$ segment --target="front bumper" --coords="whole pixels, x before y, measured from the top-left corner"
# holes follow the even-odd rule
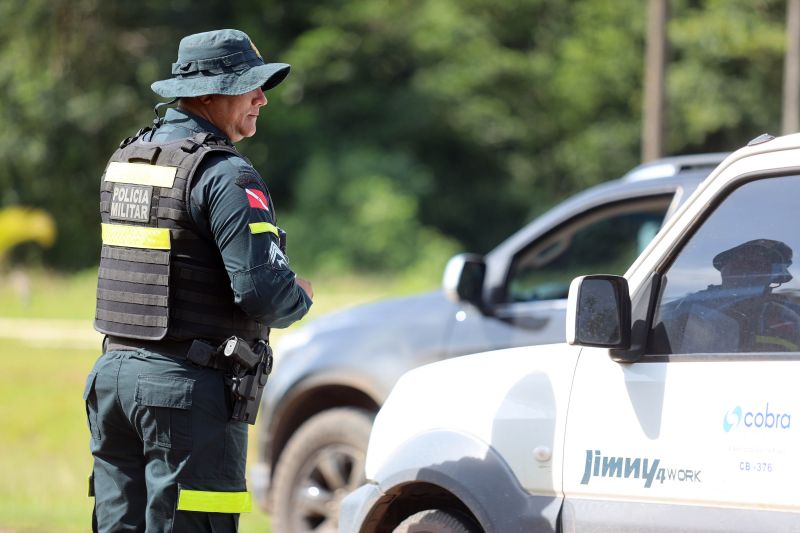
[[[342,501],[339,517],[339,533],[359,533],[368,515],[382,495],[380,488],[375,482],[368,482],[346,496]]]

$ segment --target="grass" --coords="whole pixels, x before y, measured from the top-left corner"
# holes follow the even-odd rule
[[[18,341],[4,340],[0,345],[0,423],[2,427],[0,469],[4,474],[0,480],[0,524],[18,531],[55,532],[88,531],[90,522],[92,500],[87,497],[88,477],[91,470],[91,457],[88,452],[88,430],[81,396],[86,376],[97,355],[87,350],[55,348],[37,348]]]
[[[92,320],[94,312],[94,297],[97,269],[88,269],[71,275],[39,270],[28,272],[17,270],[6,272],[0,271],[0,318],[72,319]],[[362,276],[351,274],[321,274],[311,278],[315,292],[314,303],[304,322],[328,312],[388,296],[397,296],[430,289],[438,285],[438,273],[425,273],[421,277],[408,273],[401,276]]]
[[[0,270],[0,316],[8,318],[30,317],[51,319],[55,318],[72,319],[91,319],[94,312],[94,301],[92,297],[95,289],[97,270],[92,269],[71,275],[65,275],[53,272],[40,271],[28,272],[16,270],[4,274]]]
[[[90,333],[96,271],[92,270],[70,276],[65,276],[40,271],[26,274],[27,281],[22,283],[11,275],[0,279],[0,320],[14,318],[10,328],[0,329],[0,451],[0,530],[22,533],[68,533],[89,531],[93,499],[87,497],[88,479],[92,462],[88,448],[89,434],[86,423],[82,394],[86,376],[98,355],[99,337]],[[351,276],[314,278],[315,304],[305,322],[333,310],[425,287],[425,281]],[[242,515],[240,531],[244,533],[269,533],[269,517],[257,509],[252,514]],[[254,435],[251,431],[251,452],[255,449]],[[427,289],[435,286],[436,280],[428,280]],[[58,319],[79,319],[73,322],[59,322]],[[36,331],[37,324],[51,331]],[[284,332],[275,330],[275,339]]]

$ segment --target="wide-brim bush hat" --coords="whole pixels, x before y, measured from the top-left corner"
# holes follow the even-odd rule
[[[276,86],[284,80],[290,71],[290,65],[283,63],[265,63],[259,51],[244,32],[233,29],[223,29],[186,36],[180,41],[177,60],[172,66],[172,78],[154,82],[151,86],[152,90],[160,96],[169,98],[202,96],[211,94],[240,95],[259,87],[265,91]]]
[[[760,275],[771,274],[771,283],[786,283],[792,280],[793,276],[788,269],[792,264],[792,249],[783,242],[775,240],[762,238],[748,241],[721,252],[712,259],[712,264],[720,273],[725,268],[730,266],[741,275]]]

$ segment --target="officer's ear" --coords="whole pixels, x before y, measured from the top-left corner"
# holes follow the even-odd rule
[[[194,106],[201,105],[206,105],[210,104],[213,100],[213,95],[201,95],[203,96],[187,97],[181,97],[179,103],[185,107],[190,108]]]

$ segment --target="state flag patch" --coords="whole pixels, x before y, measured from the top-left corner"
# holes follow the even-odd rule
[[[269,210],[267,197],[261,190],[255,189],[246,188],[245,191],[247,195],[250,207],[258,209]]]

